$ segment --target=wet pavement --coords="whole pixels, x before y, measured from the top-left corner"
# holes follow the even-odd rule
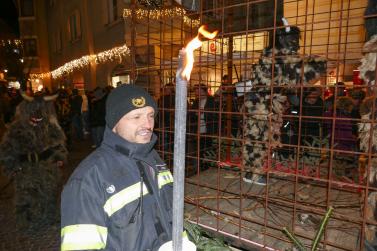
[[[28,250],[33,251],[41,250],[40,251],[60,250],[60,223],[58,222],[53,225],[46,225],[41,227],[42,230],[36,231],[29,230],[25,231],[17,230],[15,223],[15,216],[13,212],[12,200],[14,196],[13,185],[12,181],[0,174],[0,250],[3,251],[19,250],[26,251]],[[72,172],[81,160],[87,156],[93,149],[90,147],[91,143],[89,139],[85,139],[81,141],[74,141],[70,150],[68,161],[63,168],[63,184],[66,182]]]

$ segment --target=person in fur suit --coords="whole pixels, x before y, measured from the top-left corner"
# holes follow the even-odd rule
[[[358,125],[358,130],[360,142],[360,150],[368,154],[370,150],[372,152],[372,156],[370,160],[369,178],[368,182],[370,187],[377,187],[377,158],[374,156],[377,151],[377,127],[375,123],[370,123],[374,120],[375,121],[377,113],[376,114],[377,103],[376,94],[367,98],[365,98],[360,107],[361,122]],[[370,190],[368,196],[368,203],[366,206],[366,218],[369,220],[376,220],[375,216],[377,212],[377,192]],[[367,242],[372,243],[377,247],[377,240],[376,235],[377,231],[377,227],[373,225],[367,225],[365,229],[365,234]],[[365,173],[364,179],[367,177],[367,173]]]
[[[377,159],[374,154],[377,152],[377,128],[375,123],[370,123],[376,120],[377,101],[376,103],[377,92],[375,85],[375,73],[377,45],[377,35],[375,35],[376,27],[374,26],[373,32],[370,32],[371,38],[364,45],[362,50],[364,54],[361,60],[361,64],[359,67],[360,73],[360,77],[368,86],[372,95],[369,97],[364,99],[360,107],[360,111],[361,121],[358,125],[358,129],[360,144],[360,150],[367,154],[371,151],[373,155],[370,160],[369,181],[370,186],[376,187],[377,183]],[[368,198],[368,203],[366,206],[366,218],[369,220],[376,220],[377,209],[377,205],[376,201],[377,197],[377,192],[373,191],[369,191]],[[370,225],[368,224],[365,229],[365,233],[367,246],[370,245],[377,247],[377,237],[376,239],[377,227],[374,225]],[[367,172],[364,177],[368,177]]]
[[[53,100],[58,96],[37,96],[31,97],[23,94],[24,99],[17,107],[15,119],[10,125],[0,144],[0,164],[3,168],[4,173],[12,179],[15,191],[14,202],[17,227],[22,230],[26,230],[31,229],[35,230],[46,224],[54,223],[58,218],[58,202],[61,171],[60,168],[67,157],[67,151],[65,145],[65,135],[58,123],[53,104]]]
[[[360,74],[360,78],[364,80],[364,82],[368,84],[370,86],[374,86],[375,84],[375,73],[377,45],[377,35],[373,35],[370,40],[365,43],[363,47],[362,51],[364,54],[361,60],[361,65],[359,66]]]
[[[278,147],[282,144],[280,138],[283,121],[282,116],[285,110],[287,100],[287,96],[281,93],[282,86],[296,86],[302,82],[305,84],[311,83],[319,78],[321,74],[326,72],[326,60],[320,57],[308,56],[303,57],[298,54],[300,34],[300,29],[295,26],[289,26],[286,20],[283,18],[285,28],[277,28],[276,33],[275,46],[265,48],[263,51],[258,63],[252,67],[254,76],[252,77],[251,82],[253,87],[250,92],[245,94],[245,101],[243,110],[247,113],[243,129],[245,141],[243,148],[243,162],[246,172],[244,180],[246,182],[262,185],[266,184],[263,167],[267,157],[269,145],[273,149]]]

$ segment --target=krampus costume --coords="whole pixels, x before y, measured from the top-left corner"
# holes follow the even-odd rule
[[[243,149],[243,163],[246,170],[253,173],[252,181],[256,181],[261,173],[268,153],[268,147],[275,148],[281,145],[280,137],[280,133],[283,121],[282,116],[286,106],[287,96],[280,91],[282,86],[292,86],[300,84],[301,80],[305,84],[313,80],[319,78],[320,74],[326,72],[326,60],[320,57],[304,56],[298,54],[299,46],[300,31],[298,27],[293,26],[289,27],[285,19],[282,20],[287,27],[276,30],[275,46],[264,49],[257,65],[253,65],[252,70],[254,75],[251,80],[252,88],[250,92],[245,95],[244,109],[246,114],[246,120],[244,123],[244,133],[245,143]],[[272,86],[276,87],[271,90]]]
[[[23,93],[24,100],[17,108],[15,120],[10,125],[0,145],[0,164],[3,168],[4,172],[14,181],[15,193],[14,201],[17,226],[21,229],[25,230],[29,228],[35,229],[44,224],[52,224],[58,217],[58,199],[60,180],[60,169],[57,164],[65,161],[67,156],[67,151],[65,147],[65,136],[57,121],[52,101],[57,96],[40,96],[30,97]]]
[[[365,84],[368,85],[373,92],[372,96],[364,100],[360,107],[360,113],[362,121],[358,124],[360,143],[360,149],[367,154],[370,152],[373,154],[370,160],[369,180],[368,181],[370,186],[375,188],[377,185],[377,158],[374,157],[377,151],[377,125],[375,124],[377,107],[377,90],[375,84],[377,48],[377,17],[369,17],[365,19],[365,27],[368,41],[364,45],[362,51],[364,54],[359,67],[360,73],[360,78],[364,80]],[[373,191],[369,191],[368,198],[368,203],[366,213],[366,218],[369,220],[376,220],[377,210],[377,192]],[[367,245],[372,245],[377,246],[377,240],[376,236],[377,230],[376,226],[368,224],[365,230]],[[377,0],[368,0],[368,4],[365,10],[364,14],[368,16],[377,14]],[[367,249],[371,250],[372,248]]]
[[[377,98],[377,90],[375,86],[375,72],[377,49],[377,35],[373,35],[370,40],[365,43],[363,50],[364,55],[361,61],[361,65],[359,68],[360,72],[360,76],[369,87],[373,90],[374,94],[364,100],[360,107],[360,113],[362,121],[358,124],[360,143],[360,149],[367,154],[371,151],[373,155],[370,161],[369,180],[370,187],[377,187],[377,158],[374,157],[377,151],[377,125],[375,124],[377,107],[376,96]],[[374,191],[370,191],[368,197],[368,201],[366,217],[369,220],[376,220],[375,216],[377,212],[376,202],[377,198],[377,192]],[[366,231],[366,241],[377,243],[376,233],[377,229],[375,225],[367,225]]]

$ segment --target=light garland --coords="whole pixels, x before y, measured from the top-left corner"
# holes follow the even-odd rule
[[[135,10],[136,18],[139,19],[144,19],[148,18],[150,19],[159,20],[165,18],[179,18],[183,17],[183,21],[186,25],[199,26],[200,26],[200,19],[192,19],[186,15],[186,11],[182,8],[178,7],[172,7],[174,8],[170,8],[158,9],[148,10],[140,8]],[[123,12],[123,18],[131,18],[132,16],[132,9],[124,9]]]
[[[49,78],[51,74],[51,72],[45,72],[47,73],[34,74],[30,74],[30,78],[33,79],[38,79]]]
[[[51,75],[53,79],[55,79],[72,72],[77,69],[83,68],[93,62],[97,64],[104,63],[108,61],[113,61],[117,59],[121,61],[123,56],[128,55],[130,51],[126,44],[119,47],[115,47],[109,50],[101,52],[97,54],[93,55],[86,55],[78,59],[73,60],[56,69],[52,71],[38,74],[31,74],[30,77],[32,79],[47,78]]]
[[[0,44],[3,46],[9,45],[13,44],[17,46],[21,46],[22,45],[22,41],[18,39],[9,39],[7,40],[1,40]]]

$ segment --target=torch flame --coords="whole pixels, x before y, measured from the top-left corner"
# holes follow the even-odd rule
[[[218,32],[219,31],[215,31],[211,33],[209,31],[205,30],[205,26],[203,25],[198,29],[198,33],[203,35],[205,37],[209,39],[211,39],[215,38]]]
[[[181,73],[181,77],[186,79],[188,81],[190,78],[191,72],[193,68],[194,58],[194,50],[199,48],[202,46],[202,42],[199,38],[199,34],[203,35],[206,38],[211,39],[215,38],[218,32],[219,31],[210,32],[206,30],[204,25],[202,25],[198,30],[198,35],[188,43],[184,49],[186,54],[185,60],[186,58],[185,66]]]

